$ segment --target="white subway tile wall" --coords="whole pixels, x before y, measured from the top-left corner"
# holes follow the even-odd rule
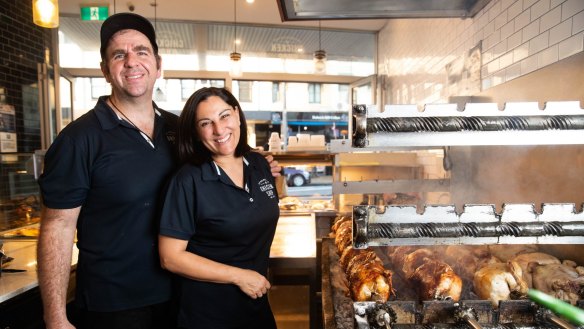
[[[379,34],[379,74],[388,76],[390,82],[388,89],[389,102],[393,104],[430,103],[447,102],[449,96],[454,96],[448,86],[446,66],[463,57],[473,48],[480,44],[482,57],[480,89],[484,90],[517,78],[571,56],[584,51],[584,0],[493,0],[472,18],[461,19],[455,18],[429,19],[391,19]]]
[[[576,33],[584,31],[584,11],[581,12],[577,14],[578,15],[573,16],[573,25],[572,30],[573,28],[573,33]]]
[[[581,33],[576,35],[575,35],[564,41],[559,44],[559,58],[560,60],[568,57],[580,52],[584,51],[584,39]]]

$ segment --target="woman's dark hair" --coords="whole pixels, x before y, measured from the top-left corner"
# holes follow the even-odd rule
[[[239,103],[232,93],[225,88],[209,87],[205,87],[194,92],[187,101],[178,120],[177,138],[179,158],[181,163],[190,163],[198,165],[212,160],[212,153],[206,148],[198,137],[195,122],[197,109],[200,103],[207,100],[210,96],[216,96],[222,99],[226,103],[238,111],[240,119],[240,137],[235,150],[235,156],[242,156],[251,150],[247,140],[247,126],[244,114]]]

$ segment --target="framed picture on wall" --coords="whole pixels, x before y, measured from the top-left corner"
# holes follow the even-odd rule
[[[17,139],[16,130],[15,111],[14,106],[5,104],[0,104],[0,153],[17,152]]]
[[[481,90],[481,77],[482,55],[482,40],[477,45],[461,56],[452,61],[445,66],[447,81],[447,90],[449,96],[470,96],[479,93]]]

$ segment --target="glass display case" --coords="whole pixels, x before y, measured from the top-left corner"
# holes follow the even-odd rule
[[[27,153],[12,153],[10,154],[0,154],[0,238],[23,237],[36,237],[38,233],[37,225],[40,221],[40,209],[41,205],[39,188],[36,180],[38,171],[38,155]]]
[[[332,202],[332,192],[331,188],[332,180],[332,155],[326,150],[320,151],[292,151],[270,152],[282,167],[282,178],[276,181],[278,192],[280,199],[280,209],[282,214],[304,212],[320,212],[334,209]]]

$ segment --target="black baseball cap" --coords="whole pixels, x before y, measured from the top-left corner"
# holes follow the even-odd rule
[[[153,48],[154,53],[158,54],[158,46],[156,42],[156,36],[154,28],[150,22],[145,17],[132,13],[125,12],[115,14],[107,18],[102,24],[100,32],[101,43],[100,52],[102,58],[105,58],[105,52],[108,44],[112,36],[119,31],[127,29],[130,29],[138,31],[145,35],[149,40]]]

